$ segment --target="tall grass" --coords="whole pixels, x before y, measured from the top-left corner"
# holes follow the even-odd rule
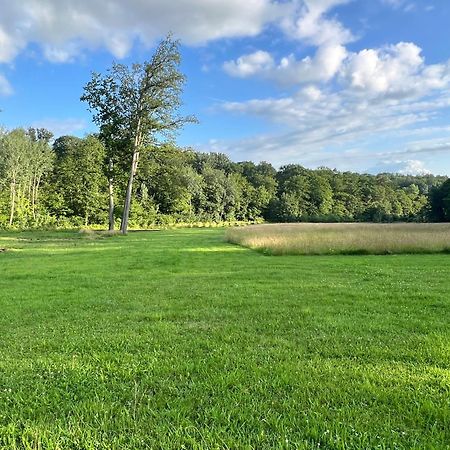
[[[450,224],[362,224],[358,223],[326,224],[300,223],[302,224],[268,224],[229,229],[226,233],[226,241],[275,255],[293,254],[304,255],[351,254],[394,254],[417,253],[433,253],[450,252]]]

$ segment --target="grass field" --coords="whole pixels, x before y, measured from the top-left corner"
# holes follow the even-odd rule
[[[223,230],[193,229],[100,237],[67,232],[49,233],[0,233],[0,288],[0,449],[314,449],[450,449],[450,255],[272,257],[225,242]]]
[[[352,255],[371,254],[375,255],[402,254],[450,253],[450,224],[419,224],[415,223],[381,224],[357,223],[335,224],[295,223],[297,224],[268,224],[237,228],[231,228],[227,231],[226,236],[229,242],[238,244],[273,255],[330,255],[337,254]]]

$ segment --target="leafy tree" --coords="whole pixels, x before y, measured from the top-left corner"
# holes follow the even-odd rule
[[[158,210],[164,214],[172,215],[178,219],[191,222],[195,214],[193,202],[193,197],[199,194],[201,187],[201,177],[194,169],[190,163],[193,157],[192,152],[180,150],[173,145],[166,145],[149,152],[142,168],[141,178],[148,189],[148,191],[158,206]]]
[[[49,144],[53,137],[53,133],[50,131],[44,128],[34,128],[30,127],[27,131],[27,134],[33,142],[37,142],[38,141],[46,143],[44,144]]]
[[[53,167],[55,156],[53,151],[49,144],[54,134],[44,128],[34,129],[36,128],[28,128],[27,133],[30,138],[32,143],[31,146],[32,154],[29,162],[31,174],[30,186],[31,196],[31,206],[33,219],[36,219],[36,209],[39,199],[39,192],[42,180],[45,175],[50,172]]]
[[[254,220],[255,219],[263,216],[267,218],[269,217],[268,211],[269,205],[276,195],[277,189],[276,171],[270,163],[262,162],[257,165],[252,162],[245,161],[238,164],[238,169],[242,174],[244,178],[248,181],[250,185],[244,192],[249,197],[248,212],[248,217]]]
[[[194,200],[197,205],[197,209],[201,212],[201,216],[207,219],[215,221],[222,221],[230,219],[234,217],[235,195],[235,187],[231,178],[222,170],[208,166],[204,166],[202,173],[202,190],[198,198]]]
[[[312,215],[319,216],[325,216],[330,214],[332,210],[333,206],[333,192],[331,188],[330,184],[327,178],[318,172],[310,174],[310,193],[311,211]]]
[[[228,175],[234,172],[236,165],[232,162],[228,156],[222,153],[217,153],[214,152],[210,153],[196,153],[194,157],[193,165],[198,172],[202,172],[206,167],[217,169],[222,171]]]
[[[277,172],[269,163],[233,162],[225,155],[218,153],[197,153],[190,149],[181,149],[172,144],[143,146],[139,172],[136,176],[133,205],[130,217],[134,224],[145,227],[153,224],[202,221],[255,220],[262,218],[272,221],[401,221],[450,220],[450,189],[446,177],[430,176],[408,176],[393,174],[381,174],[377,176],[332,170],[325,168],[311,170],[295,164],[284,166]],[[43,224],[58,224],[70,226],[104,222],[108,205],[107,179],[111,174],[109,164],[112,157],[115,193],[124,193],[128,182],[127,171],[131,156],[128,140],[110,141],[110,151],[103,145],[105,137],[89,136],[83,139],[71,136],[62,136],[55,140],[51,149],[49,145],[51,134],[45,130],[18,130],[0,131],[0,226],[13,226],[20,227]]]
[[[10,191],[10,203],[9,226],[13,224],[15,212],[21,197],[22,190],[25,184],[29,170],[28,165],[29,147],[30,143],[26,136],[24,130],[17,129],[12,131],[3,137],[1,148],[3,165],[4,182],[9,183]]]
[[[17,214],[23,223],[29,221],[30,217],[36,218],[36,209],[42,177],[49,172],[53,164],[53,154],[46,140],[36,140],[22,129],[16,129],[7,133],[3,133],[0,139],[0,172],[2,175],[2,186],[9,185],[9,215],[8,222],[9,226],[13,225],[16,216]]]
[[[59,193],[65,206],[66,214],[70,216],[82,218],[85,227],[92,221],[97,222],[102,221],[102,213],[105,208],[106,193],[105,188],[106,184],[102,166],[105,156],[105,150],[103,144],[92,134],[83,139],[75,139],[65,140],[64,152],[58,160],[55,170],[56,178],[56,189]]]
[[[450,178],[438,188],[435,187],[431,192],[431,216],[434,220],[443,222],[446,221],[450,221]]]
[[[181,104],[181,93],[186,78],[179,71],[180,60],[179,43],[169,35],[157,48],[151,60],[142,64],[134,64],[130,67],[115,63],[105,76],[94,73],[91,80],[84,88],[84,94],[80,99],[87,102],[94,115],[94,121],[100,126],[100,133],[107,145],[116,140],[123,144],[124,157],[129,161],[129,174],[125,197],[121,228],[122,233],[127,233],[134,179],[137,172],[141,151],[155,144],[160,136],[173,137],[173,132],[188,122],[194,122],[195,118],[178,116],[177,112]]]

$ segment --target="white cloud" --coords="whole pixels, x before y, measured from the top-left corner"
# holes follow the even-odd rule
[[[445,127],[432,126],[432,121],[438,112],[450,108],[450,63],[427,65],[421,54],[421,49],[412,43],[400,43],[383,48],[363,50],[357,53],[350,53],[342,63],[335,83],[326,84],[319,87],[313,84],[302,87],[301,76],[296,79],[299,90],[296,94],[277,98],[255,99],[244,102],[230,102],[220,105],[224,110],[232,113],[256,116],[282,127],[282,132],[251,138],[232,144],[229,151],[235,151],[237,155],[247,154],[257,159],[266,159],[280,164],[295,161],[311,165],[325,164],[335,167],[344,162],[348,165],[362,164],[357,170],[365,170],[370,166],[367,161],[375,155],[355,152],[346,153],[345,148],[358,147],[364,149],[368,143],[382,136],[387,140],[401,137],[406,140],[416,134],[448,132]],[[450,154],[450,146],[447,141],[430,147],[431,143],[420,142],[411,146],[399,154],[395,151],[376,155],[379,161],[399,161],[405,164],[397,170],[419,171],[427,168],[412,163],[417,160],[410,157],[415,154],[428,155],[432,153]],[[277,69],[272,67],[268,73],[272,73]]]
[[[427,66],[418,45],[401,42],[395,45],[346,54],[333,65],[333,69],[327,73],[324,67],[311,77],[305,76],[304,64],[320,67],[319,58],[297,61],[291,60],[286,63],[283,72],[280,64],[253,71],[253,74],[275,79],[282,74],[284,78],[300,88],[296,94],[277,98],[255,99],[244,102],[227,102],[220,107],[231,113],[252,115],[281,126],[288,131],[281,134],[257,138],[253,145],[250,140],[242,144],[249,151],[254,144],[267,150],[266,158],[286,162],[295,154],[305,156],[301,151],[306,147],[311,154],[316,154],[331,148],[338,148],[369,140],[381,135],[399,134],[414,127],[426,127],[439,111],[450,108],[450,62]],[[317,86],[315,82],[327,81],[334,78],[336,82]],[[318,54],[326,48],[320,46]],[[307,82],[312,83],[304,87],[300,87]],[[296,70],[287,70],[297,65]]]
[[[4,75],[0,74],[0,95],[3,96],[7,96],[13,94],[13,89],[11,85]]]
[[[351,31],[346,28],[335,18],[326,17],[327,12],[340,5],[347,3],[352,0],[305,0],[299,4],[297,15],[286,17],[283,21],[283,28],[288,35],[304,42],[315,46],[344,44],[354,40],[354,36],[352,35]]]
[[[225,111],[241,114],[249,114],[280,125],[291,130],[283,136],[294,140],[296,145],[320,150],[328,146],[335,147],[372,136],[382,132],[386,133],[391,131],[398,130],[410,125],[425,122],[430,118],[429,104],[420,102],[409,102],[407,109],[403,103],[395,105],[390,104],[388,100],[379,100],[375,102],[368,102],[349,91],[336,93],[323,92],[314,87],[309,87],[292,96],[276,99],[257,99],[244,102],[232,102],[226,103],[221,106]],[[280,142],[280,149],[284,144],[284,137]],[[446,100],[450,106],[450,99]]]
[[[274,67],[274,59],[268,52],[259,50],[253,53],[244,55],[240,57],[235,61],[229,61],[224,63],[224,68],[226,72],[233,76],[244,78],[272,70]]]
[[[234,61],[229,61],[224,64],[225,71],[230,75],[244,78],[255,76],[275,81],[283,85],[297,85],[305,83],[315,83],[328,82],[338,75],[342,85],[348,85],[356,91],[360,91],[368,96],[381,95],[397,98],[423,94],[432,89],[441,89],[450,85],[450,62],[442,64],[426,65],[420,48],[412,42],[402,42],[378,49],[365,49],[355,53],[348,52],[343,45],[326,45],[319,47],[315,55],[297,60],[293,54],[283,58],[278,64],[269,53],[262,51],[243,56]]]
[[[79,53],[79,49],[74,45],[68,45],[65,47],[61,47],[49,45],[44,45],[43,50],[44,55],[47,60],[54,63],[63,63],[72,61],[75,56]]]
[[[333,8],[352,0],[245,0],[178,0],[174,3],[163,0],[129,0],[125,2],[118,0],[79,0],[75,2],[70,0],[24,0],[20,1],[0,0],[0,62],[11,62],[31,42],[39,44],[42,48],[44,56],[52,62],[70,61],[86,49],[105,48],[118,58],[125,57],[136,40],[149,46],[170,30],[185,43],[191,45],[203,44],[216,39],[259,35],[270,23],[280,25],[287,35],[312,45],[341,45],[353,40],[352,33],[335,18],[327,15]]]
[[[432,173],[426,166],[425,162],[420,160],[414,159],[409,159],[405,160],[401,159],[388,159],[386,160],[377,161],[379,162],[369,170],[372,173],[395,173],[403,175],[411,175],[415,176],[420,175],[426,175]]]
[[[402,162],[397,162],[403,165],[398,171],[398,173],[406,175],[424,175],[429,174],[432,172],[430,170],[426,168],[424,162],[419,160],[409,160]]]
[[[273,56],[266,52],[260,50],[252,54],[242,56],[234,61],[227,61],[224,65],[225,71],[231,75],[243,78],[255,75],[274,81],[282,85],[294,85],[298,83],[326,82],[332,79],[339,71],[347,55],[347,50],[343,45],[355,39],[350,30],[345,28],[337,19],[328,17],[328,13],[335,7],[347,3],[352,0],[305,0],[295,2],[296,8],[293,14],[284,17],[281,22],[281,27],[288,36],[303,43],[317,47],[314,56],[307,56],[298,60],[293,53],[284,57],[276,65]]]
[[[178,0],[174,2],[163,0],[129,0],[125,2],[120,0],[77,0],[24,0],[18,1],[0,0],[0,62],[11,62],[31,41],[42,45],[44,54],[49,60],[58,62],[70,60],[86,48],[106,48],[115,56],[120,58],[126,55],[136,39],[148,46],[171,30],[187,44],[202,44],[215,39],[258,35],[266,25],[280,20],[293,10],[293,1],[281,2],[273,0],[192,0]]]
[[[347,53],[345,48],[340,45],[327,45],[319,48],[314,57],[306,57],[298,61],[293,54],[282,58],[276,65],[274,58],[268,53],[264,51],[258,51],[254,53],[242,56],[234,61],[229,61],[224,63],[224,69],[229,75],[242,78],[247,78],[255,75],[266,79],[273,80],[282,85],[294,85],[300,83],[325,82],[330,80],[338,73]]]
[[[16,56],[22,45],[22,43],[14,37],[14,35],[6,32],[3,28],[0,22],[0,63],[2,63],[10,61]]]
[[[83,119],[70,118],[66,119],[57,119],[47,118],[35,122],[31,124],[32,127],[39,128],[44,128],[52,132],[55,137],[66,135],[78,135],[87,129],[87,122]]]
[[[344,171],[351,170],[362,172],[376,173],[387,172],[409,174],[424,174],[432,172],[450,176],[448,163],[450,159],[450,143],[438,145],[434,145],[432,140],[423,142],[421,147],[405,145],[394,146],[387,140],[380,144],[378,149],[367,146],[363,139],[364,135],[355,134],[351,139],[347,140],[345,136],[336,136],[333,147],[325,147],[315,144],[310,138],[304,139],[304,134],[296,131],[282,133],[261,135],[231,142],[215,140],[213,145],[209,143],[202,148],[203,151],[212,151],[228,153],[235,161],[249,160],[260,161],[269,161],[278,166],[286,164],[297,163],[313,168],[324,166]],[[384,135],[389,135],[388,128]],[[397,135],[396,129],[392,134]]]
[[[381,94],[400,97],[423,93],[431,89],[443,88],[450,83],[450,72],[448,64],[426,66],[419,47],[412,43],[401,42],[381,49],[367,49],[351,54],[346,62],[342,71],[343,76],[353,88],[364,91],[367,95],[376,94]]]

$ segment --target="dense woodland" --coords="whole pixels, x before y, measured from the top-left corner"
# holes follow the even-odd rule
[[[156,225],[211,223],[264,220],[276,222],[297,221],[450,221],[450,180],[437,176],[409,176],[393,174],[370,175],[336,171],[325,168],[311,170],[295,164],[286,165],[277,170],[270,163],[232,162],[225,154],[196,152],[191,149],[181,149],[172,144],[149,146],[142,151],[139,171],[136,176],[130,220],[131,227],[149,227]],[[44,129],[16,129],[0,133],[0,226],[20,228],[41,227],[80,227],[92,225],[106,225],[108,221],[108,180],[109,160],[104,144],[93,134],[83,138],[64,136],[53,140],[52,134]],[[115,189],[118,198],[123,198],[127,183],[129,161],[125,158],[115,166]],[[122,204],[115,206],[117,218],[121,214]]]

